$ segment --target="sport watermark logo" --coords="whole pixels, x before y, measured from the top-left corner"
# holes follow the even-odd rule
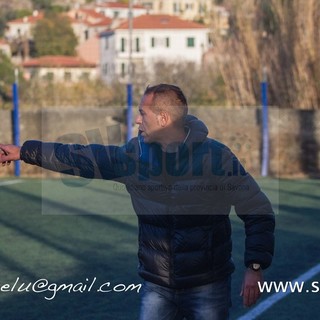
[[[187,146],[186,144],[180,144],[173,160],[171,152],[163,152],[159,144],[149,144],[142,142],[143,138],[138,138],[138,143],[130,143],[121,147],[110,145],[109,139],[104,143],[102,133],[99,129],[86,130],[84,134],[69,133],[58,137],[57,142],[51,146],[54,150],[54,161],[60,169],[60,173],[77,176],[81,176],[87,179],[86,181],[82,180],[82,185],[90,184],[90,180],[98,178],[111,180],[123,177],[136,176],[139,181],[145,181],[151,178],[164,176],[175,177],[184,177],[188,175],[192,177],[206,177],[207,175],[219,177],[239,177],[247,175],[245,169],[234,155],[228,151],[228,148],[217,145],[213,142],[194,142]],[[121,126],[113,125],[105,128],[107,133],[112,131],[118,142],[121,142]],[[69,184],[69,180],[62,176],[60,177],[63,183]],[[59,148],[64,144],[63,151]],[[74,141],[81,142],[75,145]],[[75,184],[75,186],[81,186],[81,184]],[[73,143],[65,145],[69,142]]]

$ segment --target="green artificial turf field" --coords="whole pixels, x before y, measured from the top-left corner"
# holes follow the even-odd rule
[[[132,209],[129,197],[121,185],[104,181],[22,179],[18,181],[3,178],[0,182],[0,199],[1,203],[0,226],[0,319],[78,319],[110,319],[114,320],[129,319],[137,319],[139,306],[139,295],[132,285],[139,285],[141,281],[137,274],[137,221]],[[287,180],[259,179],[258,181],[270,198],[275,207],[277,224],[276,235],[276,249],[274,262],[271,268],[265,272],[265,281],[291,281],[320,263],[320,231],[320,199],[319,195],[320,181],[314,180]],[[317,319],[320,312],[319,293],[291,293],[256,318],[261,319]],[[244,232],[241,220],[232,212],[234,256],[237,269],[233,276],[233,303],[231,319],[237,319],[251,310],[242,307],[239,295],[244,268],[243,263]],[[260,301],[267,300],[272,295],[264,293]],[[320,281],[320,274],[316,274],[310,281]],[[64,290],[55,291],[56,287],[64,285]]]

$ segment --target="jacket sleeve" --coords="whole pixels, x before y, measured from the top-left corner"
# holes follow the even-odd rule
[[[107,180],[115,179],[127,176],[134,172],[134,163],[130,157],[125,151],[125,147],[111,146],[107,146],[95,144],[86,145],[54,143],[31,140],[25,142],[21,148],[20,156],[23,161],[29,164],[36,165],[49,170],[66,174],[84,177],[84,178],[109,179]]]
[[[275,217],[272,206],[268,198],[262,191],[252,176],[247,173],[235,155],[227,148],[223,157],[224,186],[226,186],[227,198],[235,208],[237,215],[243,220],[245,227],[245,236],[246,234],[244,260],[247,267],[252,263],[259,263],[263,269],[269,267],[272,261],[274,250],[274,239]]]

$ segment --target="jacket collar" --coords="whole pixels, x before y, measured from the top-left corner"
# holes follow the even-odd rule
[[[187,133],[186,137],[180,148],[184,149],[186,148],[191,150],[193,143],[201,143],[207,138],[208,134],[208,130],[205,124],[200,120],[196,117],[192,115],[187,115],[185,127],[186,127]],[[138,134],[139,150],[139,158],[145,160],[149,157],[149,151],[153,150],[154,151],[160,152],[161,148],[159,144],[155,143],[148,144],[144,142],[143,136],[139,135]]]

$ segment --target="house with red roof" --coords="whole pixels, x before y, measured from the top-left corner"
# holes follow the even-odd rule
[[[113,20],[109,18],[93,9],[80,8],[70,10],[66,15],[69,17],[71,25],[76,36],[77,36],[79,43],[81,43],[90,38],[94,37],[102,31],[110,27]],[[7,22],[7,27],[5,33],[5,39],[12,40],[18,38],[32,39],[32,30],[36,23],[44,17],[44,13],[39,11],[35,10],[32,15],[17,19],[11,20]]]
[[[5,35],[4,33],[5,38],[9,40],[13,40],[18,38],[31,39],[32,37],[32,29],[37,22],[41,19],[43,19],[44,15],[43,12],[38,12],[40,11],[34,10],[32,15],[17,19],[11,20],[7,22],[6,26]]]
[[[134,2],[137,4],[141,4],[149,8],[150,12],[154,14],[165,14],[174,15],[186,20],[202,21],[213,28],[222,36],[227,34],[229,30],[229,20],[230,14],[226,7],[217,5],[218,1],[206,0],[135,0]]]
[[[110,29],[113,22],[111,18],[107,17],[102,13],[97,12],[97,10],[90,8],[78,7],[80,8],[75,8],[68,11],[67,15],[70,19],[71,25],[78,40],[78,45],[76,51],[78,56],[86,61],[98,64],[100,63],[99,42],[99,35],[103,30]]]
[[[29,79],[34,78],[48,80],[57,82],[61,81],[68,82],[75,82],[81,79],[86,80],[93,80],[97,78],[99,70],[96,63],[86,61],[79,57],[67,56],[44,56],[37,58],[29,59],[23,62],[22,65],[24,72],[24,78]]]
[[[152,72],[152,67],[157,61],[174,62],[179,62],[184,61],[193,62],[200,66],[202,62],[203,54],[208,50],[209,44],[209,29],[204,25],[191,21],[183,20],[175,16],[165,15],[144,15],[133,18],[132,45],[132,52],[131,56],[135,73],[148,71]],[[127,79],[129,63],[129,23],[126,21],[112,31],[106,30],[100,34],[100,54],[101,76],[104,81],[109,82],[118,77],[124,81]]]
[[[91,38],[95,38],[99,33],[106,29],[110,28],[112,23],[112,19],[106,16],[102,13],[97,12],[97,10],[85,8],[76,8],[68,11],[67,15],[69,18],[74,32],[78,39],[79,44],[83,43]]]
[[[111,19],[93,9],[83,8],[71,9],[66,15],[70,20],[71,26],[78,40],[78,45],[76,49],[78,56],[88,62],[96,63],[98,66],[100,57],[99,50],[99,33],[111,27],[112,19]],[[31,16],[26,16],[22,18],[8,21],[5,36],[8,41],[11,41],[16,39],[23,40],[32,40],[32,30],[37,22],[44,17],[43,12],[34,11]],[[20,63],[22,59],[19,57],[15,59],[17,63]]]

